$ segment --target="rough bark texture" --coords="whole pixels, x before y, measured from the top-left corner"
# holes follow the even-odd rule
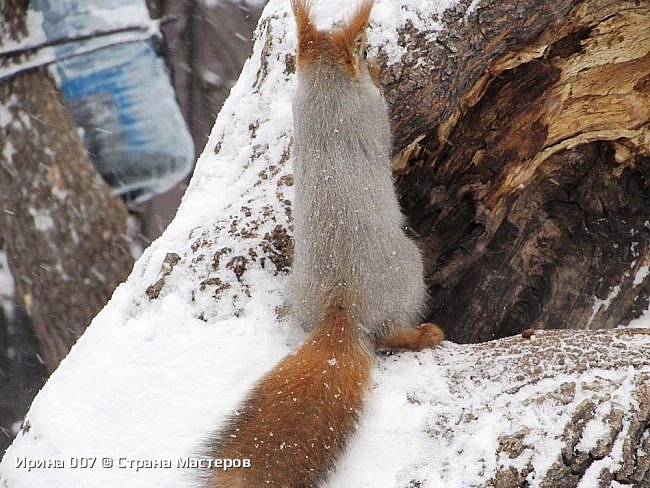
[[[15,286],[15,301],[18,312],[12,318],[5,315],[7,329],[2,332],[1,386],[4,397],[25,408],[35,392],[42,384],[45,371],[33,365],[37,358],[52,372],[110,296],[115,286],[127,276],[133,261],[127,237],[127,213],[125,207],[103,182],[89,159],[56,86],[45,70],[32,70],[0,83],[1,128],[3,135],[0,141],[0,251],[6,254]],[[28,34],[23,21],[26,2],[8,1],[2,5],[2,34],[16,40]],[[14,411],[2,416],[3,430],[24,413]],[[34,336],[37,341],[39,354],[34,356]],[[7,440],[0,435],[0,447]],[[24,329],[31,326],[34,335]]]
[[[391,106],[396,139],[394,164],[404,207],[426,255],[432,299],[431,319],[442,324],[453,341],[474,342],[516,334],[528,328],[611,328],[630,321],[649,307],[650,277],[646,274],[650,258],[650,3],[612,0],[494,2],[487,0],[467,16],[464,3],[443,18],[449,29],[429,41],[422,33],[407,29],[402,36],[409,53],[403,63],[385,69],[383,79]],[[574,487],[590,478],[598,486],[650,486],[648,447],[650,416],[650,376],[638,372],[631,375],[637,406],[629,411],[614,400],[625,380],[570,381],[529,401],[532,409],[551,400],[559,411],[572,410],[561,436],[562,447],[550,469],[541,476],[541,487]],[[504,382],[511,367],[524,386],[567,372],[579,375],[589,369],[648,365],[648,348],[613,354],[620,334],[639,334],[633,331],[604,333],[559,332],[535,337],[536,343],[517,338],[474,346],[477,369],[472,374],[475,382]],[[527,440],[535,429],[532,425],[500,437],[496,458],[504,460],[484,486],[499,488],[525,487],[540,476],[532,465],[538,447]],[[594,443],[580,442],[589,421],[603,425],[603,435]],[[613,470],[605,461],[619,449],[624,462]],[[594,392],[575,406],[575,389]],[[495,357],[509,359],[495,364]],[[480,360],[492,348],[491,357]]]
[[[640,487],[650,486],[650,456],[648,452],[650,433],[650,375],[647,358],[650,351],[650,329],[630,329],[614,331],[549,331],[529,339],[518,337],[471,346],[477,363],[473,380],[486,383],[497,382],[507,386],[503,393],[514,395],[521,391],[537,391],[512,410],[523,408],[533,416],[537,407],[564,415],[558,457],[542,477],[536,476],[541,488],[575,488],[590,470],[596,471],[587,475],[599,479],[598,487],[611,487],[613,482]],[[499,437],[496,456],[499,460],[497,470],[483,486],[497,488],[523,488],[530,485],[526,478],[535,471],[533,465],[542,450],[538,444],[548,433],[537,431],[533,423]],[[475,411],[469,412],[461,422],[470,423],[479,416],[481,410],[499,402],[499,395],[477,402]],[[591,439],[586,436],[588,423],[601,425],[600,434]],[[547,383],[545,379],[561,377],[566,374],[572,375],[567,381]],[[621,403],[631,390],[632,409]],[[618,457],[624,459],[620,466],[607,461]],[[494,363],[494,358],[508,357],[508,362]],[[456,378],[459,386],[468,381],[464,378]],[[635,375],[627,376],[626,369],[635,371]]]
[[[0,144],[3,156],[0,177],[2,215],[0,219],[0,231],[15,281],[17,295],[32,319],[34,329],[39,340],[42,357],[49,370],[53,370],[110,295],[117,284],[125,278],[132,265],[132,259],[126,234],[127,213],[124,206],[99,177],[88,157],[55,85],[46,72],[38,70],[21,75],[0,85],[0,102],[11,115],[5,130],[7,135]]]
[[[609,328],[629,322],[649,306],[650,278],[645,272],[650,260],[650,5],[644,1],[597,0],[538,2],[532,1],[483,1],[467,16],[464,2],[443,18],[449,29],[427,42],[428,37],[407,28],[402,34],[409,53],[403,64],[390,67],[383,76],[392,110],[396,140],[395,169],[403,196],[402,203],[425,252],[433,306],[429,319],[440,323],[453,341],[472,342],[515,334],[527,328]]]

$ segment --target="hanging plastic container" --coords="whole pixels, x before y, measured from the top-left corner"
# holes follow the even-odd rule
[[[137,0],[32,0],[29,7],[42,13],[44,31],[51,49],[55,50],[55,65],[60,87],[76,123],[82,130],[83,141],[98,170],[113,189],[130,203],[139,203],[169,189],[185,177],[191,170],[194,158],[193,142],[181,114],[163,62],[155,53],[152,37],[156,31],[154,23],[150,20],[144,1]]]

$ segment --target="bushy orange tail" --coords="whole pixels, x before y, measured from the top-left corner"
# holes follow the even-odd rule
[[[372,363],[372,352],[363,335],[350,321],[342,309],[332,309],[322,325],[316,328],[302,347],[296,353],[286,357],[258,383],[237,413],[211,446],[210,455],[216,458],[250,460],[250,467],[224,471],[217,468],[210,471],[208,487],[221,488],[304,488],[317,486],[324,481],[355,429],[369,380]]]

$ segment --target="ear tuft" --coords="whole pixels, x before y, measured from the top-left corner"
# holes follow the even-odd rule
[[[349,37],[350,40],[353,40],[361,34],[363,34],[367,26],[372,8],[373,8],[374,0],[364,0],[359,6],[354,14],[344,29]]]
[[[348,22],[340,28],[331,32],[332,48],[334,52],[334,56],[342,63],[348,66],[352,74],[356,72],[360,60],[364,58],[362,54],[365,49],[365,33],[374,1],[372,0],[364,0],[359,6]]]
[[[316,57],[319,49],[319,36],[316,27],[311,19],[311,2],[308,0],[292,0],[291,5],[296,21],[298,44],[298,51],[297,56],[299,64]]]

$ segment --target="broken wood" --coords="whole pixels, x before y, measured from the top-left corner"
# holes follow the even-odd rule
[[[444,19],[448,29],[429,42],[423,34],[408,29],[401,34],[410,51],[404,63],[388,67],[383,77],[392,110],[396,140],[395,166],[404,209],[426,255],[429,285],[433,299],[429,319],[442,325],[452,340],[468,343],[517,334],[527,328],[610,328],[629,322],[649,307],[650,283],[650,97],[650,6],[644,1],[586,0],[570,2],[483,2],[465,17],[462,3]]]

